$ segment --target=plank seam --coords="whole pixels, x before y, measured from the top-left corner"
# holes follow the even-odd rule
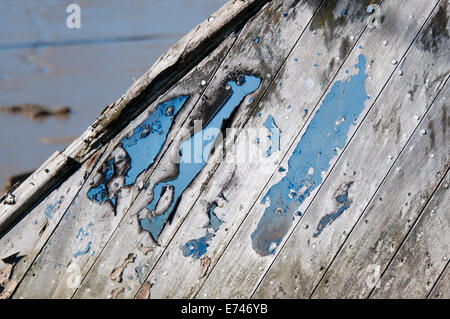
[[[353,226],[339,249],[328,266],[321,278],[316,285],[309,297],[310,299],[314,293],[337,257],[344,246],[346,242],[364,214],[364,213],[372,201],[372,200],[382,185],[394,166],[400,156],[403,152],[413,136],[417,129],[423,121],[425,117],[428,113],[432,106],[447,82],[449,77],[447,77],[445,83],[438,92],[425,113],[420,120],[418,124],[408,139],[394,162],[391,166],[379,185],[373,194],[368,203]],[[416,36],[408,48],[403,58],[401,59],[405,58],[410,48],[414,43],[419,35],[421,34],[422,30],[432,15],[439,3],[439,0],[425,21],[421,28],[418,32]]]
[[[355,131],[353,135],[346,144],[344,148],[333,165],[329,173],[322,182],[319,188],[314,197],[310,202],[302,215],[298,220],[292,231],[288,235],[282,246],[276,254],[276,256],[270,264],[270,265],[265,272],[264,275],[252,293],[250,298],[254,298],[253,297],[262,282],[271,268],[273,264],[291,237],[294,232],[296,231],[301,220],[306,214],[309,208],[327,180],[333,170],[347,149],[354,137],[365,120],[380,96],[396,71],[398,67],[401,63],[398,63],[394,69],[377,96]],[[404,55],[402,56],[401,61],[404,60],[412,44],[416,41],[417,37],[421,32],[435,8],[435,6],[430,14],[430,15],[418,31],[416,35],[411,43],[406,50]],[[351,53],[361,37],[367,29],[367,26],[363,31],[353,47],[349,54]],[[322,276],[318,283],[324,278]],[[313,291],[314,293],[316,286]],[[346,59],[349,57],[347,55]]]
[[[439,275],[429,292],[426,297],[426,299],[430,299],[429,298],[433,292],[437,285],[440,281],[444,275],[449,265],[450,261],[450,259],[449,259],[446,264],[444,268],[440,274]]]
[[[261,101],[271,86],[274,82],[277,76],[285,64],[289,56],[297,45],[298,42],[302,37],[307,28],[313,20],[318,11],[321,9],[325,2],[326,1],[322,1],[320,6],[316,10],[302,32],[301,33],[287,54],[286,58],[275,73],[275,74],[271,79],[267,87],[253,108],[251,114],[253,114],[254,112],[260,104]],[[144,281],[145,282],[153,271],[172,241],[178,231],[183,224],[184,221],[187,217],[197,202],[204,190],[203,188],[192,205],[189,211],[185,216],[172,237],[168,242],[165,248],[155,262]],[[252,116],[250,115],[244,123],[241,128],[237,134],[238,135],[249,121]],[[213,174],[210,176],[208,182],[212,178],[220,165],[218,165],[214,170]],[[136,297],[143,285],[139,287],[141,287],[135,295],[134,298]],[[205,275],[205,282],[208,276],[209,275]],[[235,142],[233,141],[230,146]],[[211,267],[211,271],[212,269],[215,267]]]
[[[388,270],[392,263],[395,258],[404,244],[408,239],[411,233],[416,226],[416,225],[424,214],[437,190],[439,189],[442,183],[446,178],[450,168],[447,168],[446,172],[441,179],[440,179],[428,200],[426,202],[424,206],[415,220],[412,225],[407,232],[394,254],[389,261],[384,270],[381,274],[376,284],[372,287],[367,299],[370,299],[378,284],[382,281],[383,277]],[[432,291],[433,286],[428,293]],[[433,100],[432,104],[435,102]],[[431,106],[428,108],[431,109]]]
[[[98,156],[98,157],[91,169],[91,170],[87,177],[84,179],[82,184],[72,199],[64,212],[54,228],[39,250],[39,251],[30,263],[27,269],[23,274],[22,278],[19,281],[14,291],[11,295],[11,298],[13,298],[15,293],[16,292],[38,258],[41,255],[44,248],[50,239],[58,228],[61,222],[64,218],[71,207],[78,197],[79,194],[88,180],[89,178],[88,177],[92,174],[99,163],[99,158],[103,155],[104,151]]]
[[[303,125],[298,132],[293,138],[288,148],[288,150],[279,162],[272,174],[268,179],[262,190],[258,195],[256,200],[254,202],[250,207],[245,217],[239,225],[236,231],[233,235],[223,251],[219,258],[214,265],[210,266],[211,269],[205,277],[204,284],[220,260],[230,244],[235,237],[240,228],[247,219],[250,212],[252,210],[261,194],[267,186],[274,175],[287,155],[297,139],[301,133],[306,124],[308,124],[309,120],[313,115],[315,111],[330,87],[334,82],[335,79],[343,67],[349,56],[355,47],[361,37],[364,33],[367,28],[367,25],[360,34],[349,52],[346,56],[343,62],[334,75],[328,85],[326,89],[320,96],[312,111]],[[251,299],[257,288],[252,292],[250,297]],[[194,295],[194,299],[197,296],[201,289]],[[258,288],[260,283],[259,282],[257,286]],[[312,21],[314,17],[310,20]],[[266,276],[264,274],[263,278]],[[318,10],[320,10],[321,6]],[[289,238],[288,236],[286,240]],[[283,246],[280,250],[284,247]]]
[[[130,203],[129,207],[124,214],[106,242],[97,255],[97,256],[84,277],[79,287],[74,292],[71,297],[72,299],[85,281],[100,256],[112,239],[118,228],[122,222],[127,216],[135,201],[139,195],[145,189],[141,189],[135,197]],[[235,34],[235,38],[223,58],[220,62],[210,78],[209,82],[206,87],[193,106],[180,126],[183,127],[186,122],[200,101],[201,101],[204,94],[210,86],[212,81],[222,65],[228,55],[236,43],[238,38],[237,34]],[[175,139],[173,139],[168,142],[166,149],[159,156],[158,154],[159,159],[154,164],[149,176],[145,180],[145,182],[148,182],[159,165]],[[169,88],[167,92],[168,92],[173,88]]]

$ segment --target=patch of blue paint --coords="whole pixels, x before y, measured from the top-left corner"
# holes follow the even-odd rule
[[[336,195],[336,200],[340,203],[342,204],[338,209],[336,212],[323,216],[319,222],[318,226],[317,227],[317,232],[313,234],[314,237],[318,237],[326,226],[331,223],[339,217],[343,212],[349,208],[352,201],[348,199],[348,190],[351,184],[351,183],[345,185],[345,191],[344,193],[337,196]]]
[[[208,246],[206,237],[201,237],[201,238],[188,241],[185,245],[181,247],[184,257],[192,256],[193,258],[198,259],[207,252],[207,248]]]
[[[270,202],[251,237],[254,250],[262,257],[274,253],[277,247],[292,225],[293,215],[299,206],[322,181],[322,171],[327,171],[331,161],[337,153],[337,148],[343,148],[347,139],[347,135],[352,123],[360,115],[367,99],[367,94],[364,83],[367,77],[365,71],[366,59],[360,54],[355,68],[359,70],[357,74],[350,77],[346,80],[334,83],[297,145],[288,161],[288,171],[281,181],[271,187],[262,200],[263,205],[268,199]],[[291,189],[295,190],[295,196],[289,196]]]
[[[215,215],[214,210],[217,206],[216,202],[215,204],[214,202],[209,209],[208,211],[209,221],[207,228],[212,228],[215,233],[223,223],[223,221],[221,220]]]
[[[108,193],[106,185],[111,178],[114,174],[114,159],[113,159],[109,161],[109,166],[106,173],[105,172],[105,177],[103,183],[102,183],[96,187],[92,187],[88,190],[87,194],[88,198],[92,201],[96,201],[97,203],[101,204],[105,201],[108,200]]]
[[[154,198],[146,207],[150,212],[154,210],[161,196],[164,187],[171,185],[175,188],[172,201],[168,209],[157,216],[152,216],[151,219],[147,218],[140,219],[140,224],[143,229],[149,232],[155,241],[156,241],[176,203],[184,191],[200,171],[205,164],[208,158],[215,139],[219,133],[223,121],[229,117],[233,111],[243,100],[247,95],[255,91],[259,86],[262,80],[258,77],[245,75],[242,80],[242,85],[238,85],[236,81],[230,81],[226,83],[231,87],[232,94],[216,113],[203,129],[197,132],[189,139],[183,142],[180,147],[181,160],[179,166],[179,172],[176,178],[157,184],[153,190]]]
[[[130,185],[134,183],[138,175],[152,164],[162,148],[175,116],[189,97],[183,95],[159,104],[155,111],[150,114],[145,121],[136,128],[131,137],[122,139],[122,146],[131,158],[130,168],[125,174],[125,185]]]
[[[125,174],[124,179],[124,185],[127,186],[135,182],[138,175],[152,164],[162,148],[175,116],[189,97],[183,95],[162,103],[137,127],[134,130],[132,135],[123,139],[121,143],[123,147],[130,159],[130,167]],[[112,195],[108,194],[107,184],[115,174],[115,167],[114,169],[115,160],[111,159],[103,180],[101,184],[88,190],[87,195],[90,200],[102,204],[106,201],[110,202],[114,209],[114,214],[116,215],[117,194]]]
[[[60,197],[53,205],[51,204],[47,205],[44,211],[44,212],[48,219],[52,219],[54,213],[57,207],[62,203],[63,197]]]
[[[74,257],[76,257],[87,254],[89,252],[91,244],[91,242],[88,242],[88,243],[85,249],[81,251],[76,252],[74,255]]]
[[[224,222],[218,218],[214,212],[214,209],[218,206],[215,202],[211,204],[208,210],[209,223],[206,227],[206,233],[203,237],[196,239],[191,240],[181,247],[184,256],[187,257],[191,256],[194,258],[198,259],[207,252],[208,242],[214,237],[216,232],[218,231],[220,227]],[[211,228],[212,232],[209,231]]]
[[[276,126],[272,115],[269,115],[266,120],[263,124],[271,133],[272,134],[268,136],[271,142],[271,145],[265,154],[266,157],[270,156],[273,153],[280,150],[280,132],[281,132],[277,126]]]

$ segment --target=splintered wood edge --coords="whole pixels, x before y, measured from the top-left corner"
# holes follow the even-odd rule
[[[121,130],[144,110],[143,106],[154,101],[214,50],[227,36],[240,28],[270,0],[231,0],[207,19],[192,30],[159,57],[152,67],[131,86],[125,94],[105,108],[100,115],[88,129],[62,152],[56,152],[46,162],[21,184],[0,197],[0,239],[14,221],[25,213],[59,183],[63,181],[84,162],[103,144],[107,143]],[[14,205],[4,204],[7,196],[14,198]]]

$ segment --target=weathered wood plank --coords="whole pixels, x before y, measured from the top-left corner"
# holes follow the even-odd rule
[[[345,120],[355,123],[344,134],[342,145],[334,146],[327,146],[327,130],[319,126],[316,140],[308,132],[316,132],[315,128],[317,124],[310,121],[306,129],[302,129],[282,163],[283,168],[293,167],[290,179],[283,178],[279,175],[272,178],[245,220],[196,297],[249,297],[277,254],[281,255],[277,252],[298,222],[296,211],[304,212],[319,189],[315,189],[330,172],[334,164],[366,115],[369,111],[374,100],[380,93],[396,67],[390,61],[401,60],[424,21],[416,21],[407,17],[412,13],[418,11],[429,14],[433,7],[433,3],[402,2],[384,1],[381,5],[385,17],[382,28],[364,32],[338,75],[334,84],[325,96],[314,117],[319,113],[320,123],[327,123],[322,116],[321,107],[328,110],[327,106],[344,104],[348,107],[360,104],[358,87],[352,79],[358,83],[358,76],[367,76],[367,80],[363,79],[363,90],[371,99],[362,98],[362,111],[355,114],[348,114],[329,125],[338,132],[340,123],[349,123]],[[298,248],[308,241],[304,240],[279,258],[288,257],[298,267]],[[296,159],[300,165],[312,165],[303,175],[297,176]],[[316,216],[317,209],[311,214],[305,213],[305,217],[310,216],[318,220],[312,226],[318,225],[321,216]],[[324,165],[314,163],[322,154],[326,156]],[[310,155],[309,145],[322,145]],[[343,82],[353,86],[346,94]],[[322,187],[328,190],[340,189],[341,183],[333,187]],[[291,187],[294,192],[295,200],[288,199]],[[272,201],[282,207],[280,212],[272,206]],[[267,193],[271,203],[261,203]],[[289,276],[289,283],[294,282],[288,271],[280,277]],[[362,69],[360,73],[356,70],[358,60]],[[338,98],[343,93],[342,101],[333,99],[337,94]],[[389,47],[382,45],[384,39],[390,43]],[[367,66],[361,63],[361,55],[367,62]],[[351,103],[344,103],[349,95]],[[304,157],[297,155],[306,150]],[[288,159],[294,157],[292,161],[288,163]],[[309,229],[315,233],[316,229]],[[334,176],[333,181],[338,180]],[[281,191],[278,187],[284,187]]]
[[[14,265],[12,279],[20,283],[28,270],[35,261],[37,256],[42,250],[48,239],[57,227],[68,210],[76,203],[80,189],[87,179],[92,170],[96,167],[97,161],[103,150],[103,148],[93,155],[91,159],[82,166],[59,187],[55,189],[38,205],[22,219],[13,226],[4,237],[0,238],[0,260],[15,254],[21,257],[20,262]],[[60,271],[59,265],[55,264],[55,272]]]
[[[122,130],[141,113],[143,105],[147,105],[156,99],[190,71],[232,33],[237,30],[267,2],[267,0],[250,0],[248,1],[230,1],[212,15],[214,19],[208,19],[195,28],[164,53],[144,75],[139,78],[120,98],[104,109],[100,116],[95,121],[80,137],[67,147],[61,155],[60,162],[54,162],[55,168],[59,173],[54,176],[45,175],[36,179],[38,171],[25,181],[12,195],[17,198],[14,208],[4,206],[0,200],[0,226],[4,227],[18,216],[22,214],[43,197],[47,191],[66,178],[62,172],[69,172],[73,163],[83,163],[100,145],[108,142]]]
[[[447,106],[443,99],[450,92],[448,83],[425,117],[381,186],[374,196],[326,273],[312,296],[317,297],[332,297],[363,298],[368,296],[376,283],[371,282],[379,275],[383,273],[394,254],[398,249],[406,235],[414,223],[445,174],[450,164],[449,157],[448,137],[446,130],[448,119],[445,114]],[[434,129],[429,129],[435,124],[441,123],[443,116],[445,116],[445,126]],[[421,130],[429,130],[430,137],[422,135]],[[427,270],[418,268],[420,272]]]
[[[155,278],[159,279],[152,287],[152,297],[159,298],[193,297],[200,288],[205,278],[199,278],[202,261],[197,261],[203,253],[211,259],[210,270],[239,226],[250,206],[246,203],[257,197],[261,189],[276,169],[282,154],[288,148],[298,131],[304,124],[328,85],[344,61],[349,50],[365,27],[365,6],[350,2],[341,2],[341,7],[331,3],[320,9],[313,20],[312,25],[308,25],[309,32],[304,33],[289,56],[280,72],[245,127],[246,131],[240,133],[231,151],[227,152],[226,157],[198,199],[188,206],[180,203],[180,211],[190,210],[189,214],[150,276],[151,281]],[[207,252],[196,251],[192,254],[186,254],[186,245],[204,237],[209,220],[208,213],[214,202],[218,206],[213,208],[213,213],[224,223],[218,231],[207,230],[215,234],[208,243]],[[267,129],[263,126],[269,115],[273,115],[276,125],[282,133],[280,139],[280,152],[275,152],[268,157],[263,156],[269,145],[258,145],[253,142],[257,136],[261,143],[266,140]],[[323,17],[328,17],[331,30],[326,27],[327,39],[321,43],[318,31],[314,32],[323,23]],[[351,8],[345,21],[339,15],[344,7]],[[251,130],[259,130],[253,137]],[[305,48],[315,48],[305,52]],[[340,22],[334,20],[334,14]],[[178,272],[170,271],[177,268]]]
[[[375,285],[374,289],[369,298],[411,298],[415,299],[427,297],[439,276],[444,270],[450,255],[450,215],[447,208],[450,207],[450,191],[447,189],[450,181],[450,175],[448,171],[443,179],[406,239],[380,279]]]
[[[234,80],[237,75],[253,74],[263,78],[257,91],[245,98],[241,105],[235,112],[227,125],[239,130],[245,124],[256,105],[251,99],[258,101],[272,81],[273,74],[277,72],[298,39],[304,24],[297,33],[291,30],[299,28],[299,21],[308,21],[319,4],[312,6],[307,3],[297,4],[296,16],[283,16],[283,12],[288,12],[296,2],[274,1],[268,5],[240,32],[238,40],[231,50],[205,94],[208,98],[219,96],[228,80]],[[126,285],[131,290],[125,290],[122,296],[133,297],[147,276],[153,264],[160,256],[164,248],[171,240],[192,204],[197,198],[211,174],[219,164],[222,159],[222,149],[218,148],[209,158],[205,165],[184,192],[171,223],[165,226],[158,238],[159,246],[146,255],[141,253],[138,248],[142,244],[146,246],[152,246],[148,233],[139,234],[139,225],[122,223],[120,228],[114,235],[75,297],[104,296],[117,286],[107,286],[109,273],[102,270],[102,266],[109,270],[117,266],[126,255],[130,253],[137,254],[133,267],[125,269],[122,285]],[[152,189],[162,181],[172,178],[174,167],[174,157],[178,152],[181,139],[176,138],[172,151],[167,153],[161,164],[150,178],[148,188],[139,195],[126,217],[136,222],[136,214],[152,200]],[[220,106],[224,101],[213,98],[208,109],[214,109]],[[236,132],[234,131],[225,137],[225,143],[233,142]],[[192,122],[201,114],[200,109],[186,122]],[[143,271],[137,281],[135,270],[136,266]]]
[[[449,261],[447,261],[447,264],[445,269],[443,273],[440,277],[438,281],[428,297],[428,298],[439,299],[449,299],[450,297],[450,272]]]
[[[143,188],[142,176],[146,170],[150,171],[154,168],[150,157],[143,167],[138,158],[132,158],[126,153],[122,143],[126,138],[131,139],[134,133],[143,138],[145,129],[139,131],[139,127],[148,119],[153,112],[159,112],[158,105],[165,101],[171,101],[181,96],[189,97],[177,113],[172,125],[167,127],[167,135],[166,139],[161,141],[160,150],[155,149],[155,163],[159,160],[195,105],[199,100],[206,85],[211,79],[214,73],[235,40],[235,36],[230,36],[206,59],[190,72],[173,88],[160,97],[154,102],[134,121],[108,144],[99,165],[80,192],[80,199],[71,209],[71,215],[75,217],[63,221],[50,239],[45,252],[24,279],[14,296],[19,298],[52,297],[58,298],[71,297],[81,282],[72,282],[75,272],[80,281],[97,257],[96,253],[100,252],[127,211],[133,199],[133,194],[137,194],[139,189]],[[129,174],[135,166],[135,181],[125,186],[125,174]],[[52,282],[54,285],[46,285],[47,289],[32,289],[43,282]],[[54,272],[52,268],[55,262],[62,265],[62,270],[59,274]],[[159,134],[158,123],[148,122],[149,126]],[[102,193],[101,186],[106,187],[107,194]],[[107,173],[112,167],[112,174]],[[33,272],[39,275],[32,276]],[[144,145],[145,150],[150,150]]]
[[[78,165],[75,161],[59,152],[55,152],[46,162],[15,189],[11,190],[0,199],[0,236],[3,236],[5,231],[34,204],[45,195],[62,180],[75,171]]]

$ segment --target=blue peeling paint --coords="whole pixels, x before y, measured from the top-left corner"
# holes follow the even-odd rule
[[[184,95],[162,103],[137,127],[134,130],[132,135],[123,139],[121,143],[123,147],[130,159],[130,167],[125,174],[124,181],[125,186],[135,183],[137,176],[152,164],[162,148],[175,116],[189,97]],[[111,159],[104,179],[102,183],[96,187],[91,187],[87,193],[88,198],[101,204],[108,200],[114,208],[114,213],[116,214],[117,193],[111,199],[106,186],[115,173],[114,166],[115,160]]]
[[[81,251],[76,252],[74,255],[74,257],[76,257],[87,254],[89,252],[91,244],[91,242],[88,242],[88,243],[85,249]]]
[[[345,210],[349,208],[352,201],[348,199],[348,190],[351,184],[346,184],[345,187],[345,191],[344,193],[337,196],[336,199],[338,202],[342,204],[342,206],[340,206],[336,212],[323,216],[319,222],[318,226],[317,227],[317,232],[312,236],[317,237],[322,233],[322,232],[325,227],[339,217]]]
[[[328,170],[331,160],[337,153],[337,148],[343,149],[347,138],[347,134],[352,124],[362,112],[365,102],[368,98],[364,83],[367,77],[365,73],[366,58],[360,53],[355,68],[359,70],[357,74],[349,77],[347,80],[335,82],[329,91],[288,161],[288,171],[281,181],[271,187],[262,200],[263,205],[268,199],[270,202],[251,237],[254,250],[262,257],[274,253],[277,247],[290,228],[297,208],[322,181],[322,172]],[[345,196],[341,199],[345,200]]]
[[[132,136],[128,138],[124,138],[121,144],[131,158],[131,166],[125,176],[125,185],[130,185],[134,183],[138,175],[152,164],[154,160],[161,150],[173,121],[174,117],[185,103],[188,97],[183,95],[168,101],[159,104],[156,110],[150,114],[146,120],[135,129]]]
[[[218,206],[217,205],[216,203],[213,203],[209,209],[208,211],[209,221],[207,228],[212,228],[215,233],[223,223],[223,221],[218,218],[214,213],[214,209]]]
[[[156,241],[177,201],[183,192],[200,171],[205,164],[216,137],[219,133],[223,121],[229,117],[234,109],[242,102],[245,96],[253,92],[259,87],[261,80],[259,77],[245,75],[240,86],[234,81],[230,81],[227,83],[231,88],[232,94],[220,109],[203,129],[197,132],[189,139],[183,142],[180,147],[181,160],[179,166],[179,171],[178,176],[174,179],[157,184],[153,189],[154,196],[153,200],[146,206],[150,212],[154,210],[161,196],[164,187],[171,185],[174,187],[173,199],[168,209],[160,215],[149,218],[144,218],[140,219],[140,224],[143,229],[149,232]]]
[[[88,198],[92,201],[96,201],[97,203],[101,204],[105,201],[108,200],[108,194],[107,190],[106,185],[114,174],[114,159],[110,160],[108,169],[105,175],[105,179],[104,179],[103,183],[102,183],[96,187],[92,187],[88,190],[87,194]]]
[[[48,219],[52,219],[54,213],[57,207],[62,203],[63,197],[60,197],[53,205],[51,204],[47,205],[44,211],[44,212]]]
[[[185,245],[181,247],[184,256],[186,257],[191,256],[196,259],[198,259],[207,252],[207,248],[208,246],[206,237],[201,237],[201,238],[188,241]]]
[[[271,133],[272,134],[268,136],[271,142],[271,145],[265,154],[266,157],[270,156],[273,153],[280,150],[280,132],[281,132],[277,126],[276,126],[272,115],[269,115],[266,120],[263,124]]]
[[[196,239],[191,240],[181,247],[184,256],[187,257],[191,256],[196,259],[198,259],[207,252],[208,242],[214,237],[216,232],[218,231],[220,227],[224,222],[215,215],[214,210],[217,206],[217,203],[212,203],[208,210],[209,222],[206,228],[206,233],[203,237]],[[212,232],[209,231],[212,230]]]

